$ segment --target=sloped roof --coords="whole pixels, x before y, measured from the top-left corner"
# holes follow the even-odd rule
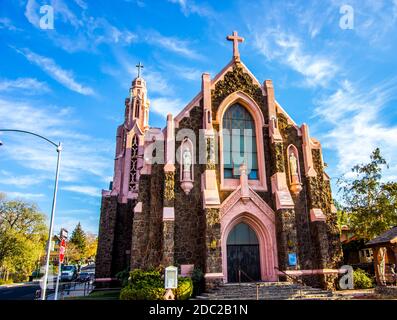
[[[368,246],[372,246],[380,244],[389,243],[397,243],[397,225],[389,230],[383,233],[379,236],[369,241],[366,245]]]

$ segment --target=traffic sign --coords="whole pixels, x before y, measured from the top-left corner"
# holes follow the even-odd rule
[[[59,249],[59,263],[62,264],[64,260],[65,253],[66,247],[66,243],[65,239],[62,239]]]

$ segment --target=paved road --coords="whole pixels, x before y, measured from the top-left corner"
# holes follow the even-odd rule
[[[1,286],[0,289],[0,300],[34,300],[34,297],[35,293],[40,287],[38,283],[33,283],[31,284],[27,284],[8,286]]]

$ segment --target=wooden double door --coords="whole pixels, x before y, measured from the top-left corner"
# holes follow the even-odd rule
[[[260,251],[258,239],[254,231],[250,226],[244,223],[239,223],[233,228],[228,237],[227,242],[227,260],[228,282],[249,282],[261,280],[260,271]]]

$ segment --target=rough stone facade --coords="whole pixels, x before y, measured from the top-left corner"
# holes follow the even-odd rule
[[[100,223],[97,262],[97,278],[112,278],[118,272],[127,268],[148,268],[171,265],[199,267],[205,274],[207,285],[212,286],[226,280],[228,252],[223,249],[234,220],[251,222],[259,240],[259,253],[272,258],[273,268],[281,271],[267,270],[263,264],[271,265],[261,258],[260,272],[263,280],[276,273],[278,281],[286,278],[284,273],[302,271],[304,281],[311,285],[331,288],[336,277],[322,273],[323,269],[335,269],[339,267],[341,253],[329,179],[325,172],[319,142],[307,135],[304,126],[298,127],[275,101],[270,81],[261,85],[238,59],[233,61],[210,82],[208,75],[203,75],[202,91],[179,115],[167,117],[167,127],[163,130],[148,127],[148,118],[142,118],[144,113],[127,112],[123,130],[119,129],[113,189],[103,192]],[[258,156],[260,167],[263,171],[263,179],[257,183],[242,179],[230,182],[222,179],[221,147],[220,140],[212,134],[221,130],[222,112],[233,102],[226,104],[235,94],[236,102],[248,107],[256,123],[262,123],[257,137],[263,146],[263,154]],[[146,163],[143,154],[155,143],[160,143],[167,151],[162,163]],[[139,164],[134,169],[128,165],[132,138],[139,136]],[[224,207],[236,193],[241,195],[240,203],[241,213],[233,219],[228,216],[230,210]],[[194,157],[192,165],[181,164],[181,148],[190,140]],[[144,79],[138,78],[133,81],[132,92],[145,102],[147,98]],[[200,154],[215,147],[217,161],[201,163]],[[128,177],[139,177],[137,193],[124,187],[124,183],[129,185]],[[290,145],[296,150],[297,172],[291,171],[290,161]],[[146,105],[141,103],[135,106],[136,96],[131,96],[126,102],[126,109],[131,110]],[[208,136],[203,149],[199,141],[203,130]],[[288,256],[295,252],[298,264],[292,266]],[[194,140],[184,134],[187,129],[194,133]],[[299,173],[299,189],[293,189]],[[248,208],[257,208],[261,213],[251,213]],[[163,137],[152,139],[152,132]],[[270,232],[269,223],[273,224],[275,232]],[[139,115],[130,119],[130,114]],[[186,175],[186,170],[190,170],[191,175]],[[215,146],[208,143],[215,141]]]

